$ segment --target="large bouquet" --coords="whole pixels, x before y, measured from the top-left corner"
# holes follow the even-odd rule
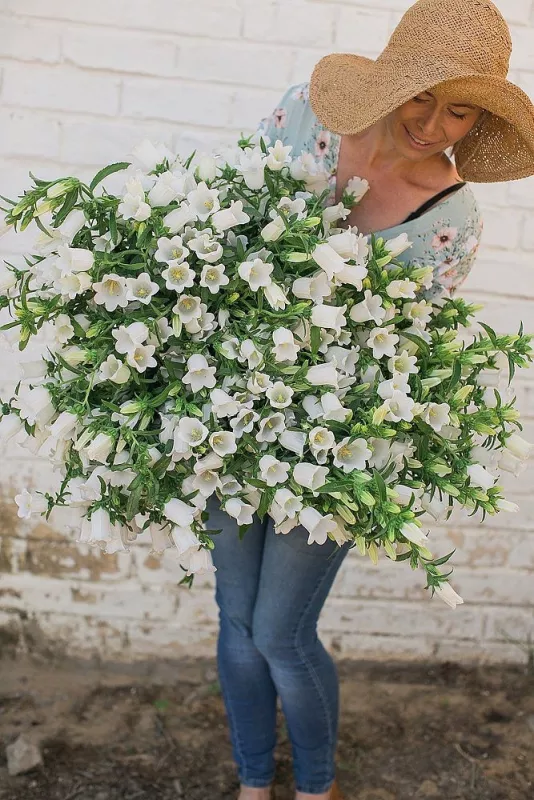
[[[137,537],[150,537],[155,552],[172,548],[190,583],[195,573],[213,569],[210,552],[217,532],[209,530],[208,500],[217,500],[245,533],[255,514],[272,516],[277,532],[285,536],[300,525],[309,533],[308,543],[351,542],[375,562],[381,548],[389,558],[425,568],[428,587],[452,606],[461,601],[440,569],[451,554],[434,559],[425,530],[428,519],[444,520],[456,505],[484,514],[516,510],[497,485],[500,470],[518,471],[531,448],[515,431],[520,427],[513,401],[493,387],[505,364],[510,376],[532,359],[531,338],[522,334],[501,336],[485,325],[473,328],[474,305],[436,294],[431,267],[404,266],[394,259],[410,244],[405,236],[393,241],[361,237],[356,229],[337,227],[368,187],[355,177],[338,205],[326,207],[327,179],[310,154],[291,159],[291,148],[254,137],[217,156],[181,161],[165,147],[145,142],[134,153],[138,167],[122,163],[104,168],[88,186],[73,177],[50,182],[38,180],[18,201],[7,201],[5,226],[23,230],[33,223],[41,232],[26,266],[4,265],[0,275],[1,302],[11,318],[4,328],[22,351],[35,336],[43,342],[42,358],[22,364],[23,378],[1,407],[0,437],[15,439],[50,459],[58,477],[56,492],[24,491],[16,497],[21,518],[67,505],[78,516],[79,538],[110,552],[128,548]],[[103,179],[125,169],[125,189],[119,197],[101,188]]]

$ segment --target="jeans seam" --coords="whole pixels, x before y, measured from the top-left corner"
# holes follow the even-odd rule
[[[337,566],[337,559],[332,559],[325,572],[315,589],[304,609],[298,622],[295,633],[294,642],[296,648],[310,676],[325,710],[325,717],[327,722],[328,742],[328,748],[332,747],[334,737],[331,714],[329,712],[327,699],[321,687],[321,683],[313,666],[307,657],[302,646],[299,644],[298,639],[301,627],[312,604],[323,584],[330,574],[331,568]],[[309,792],[315,791],[315,787],[307,787],[297,787],[299,791]]]

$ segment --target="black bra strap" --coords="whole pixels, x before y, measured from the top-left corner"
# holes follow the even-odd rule
[[[463,182],[459,182],[447,188],[440,192],[420,206],[416,211],[409,215],[403,224],[418,218],[444,198],[464,187],[467,183]]]

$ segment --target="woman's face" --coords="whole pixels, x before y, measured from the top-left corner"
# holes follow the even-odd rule
[[[398,108],[386,118],[386,125],[397,149],[402,155],[414,162],[443,152],[457,143],[471,130],[483,112],[481,108],[476,106],[461,98],[448,95],[433,89],[418,95]]]

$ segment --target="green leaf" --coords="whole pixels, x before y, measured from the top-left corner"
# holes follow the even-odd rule
[[[143,492],[143,486],[144,485],[140,484],[133,489],[129,495],[126,507],[126,514],[129,520],[131,519],[138,513],[140,500]]]
[[[68,192],[60,209],[55,215],[54,220],[54,227],[58,228],[75,206],[78,199],[79,193],[78,187],[77,187]]]
[[[310,336],[311,350],[313,356],[317,355],[320,346],[321,340],[321,329],[316,326],[311,326]]]
[[[387,502],[387,488],[384,480],[381,474],[377,471],[373,469],[373,477],[375,481],[380,498],[383,503]]]
[[[123,170],[130,166],[130,162],[117,162],[107,166],[100,170],[94,177],[89,187],[92,192],[100,182],[110,175]]]

